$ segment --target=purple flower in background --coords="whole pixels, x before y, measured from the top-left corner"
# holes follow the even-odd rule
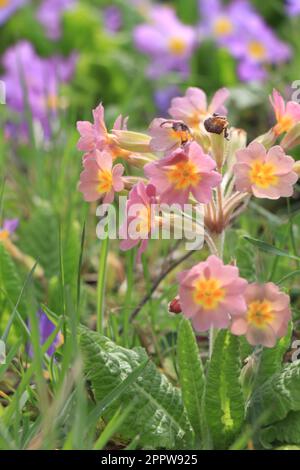
[[[5,72],[1,78],[6,84],[6,101],[9,108],[19,114],[19,124],[16,129],[15,123],[10,123],[7,128],[8,135],[12,135],[20,129],[21,132],[28,131],[28,118],[26,119],[26,109],[28,104],[33,120],[39,124],[43,131],[45,137],[49,138],[51,134],[51,122],[56,120],[58,115],[58,110],[60,106],[59,89],[60,84],[69,81],[74,71],[76,60],[76,56],[72,55],[66,58],[56,56],[48,58],[42,58],[38,56],[29,42],[25,41],[21,41],[8,49],[5,53],[2,61]]]
[[[257,24],[261,23],[261,17],[256,12],[247,0],[234,0],[230,3],[224,6],[221,0],[199,0],[199,7],[201,16],[200,31],[200,36],[206,37],[208,36],[212,37],[221,45],[226,45],[228,40],[238,35],[242,31],[245,26],[254,31]]]
[[[291,55],[291,51],[288,45],[279,40],[270,28],[262,22],[259,26],[257,23],[255,30],[248,30],[245,28],[240,32],[238,36],[231,39],[227,46],[233,56],[239,60],[238,72],[241,80],[247,81],[252,80],[261,80],[266,77],[265,64],[279,64],[289,59]]]
[[[134,31],[134,39],[136,47],[142,52],[148,55],[152,61],[148,71],[151,77],[158,77],[170,71],[175,71],[179,72],[184,76],[188,76],[189,68],[188,62],[196,44],[196,30],[192,27],[181,23],[177,17],[173,8],[165,6],[154,6],[149,13],[149,22],[136,27]]]
[[[0,0],[0,25],[6,22],[9,17],[18,9],[27,3],[27,0]]]
[[[272,30],[264,21],[247,0],[234,0],[230,3],[224,6],[220,0],[199,0],[199,5],[202,18],[200,25],[200,36],[210,36],[214,38],[220,46],[226,47],[229,51],[238,61],[238,73],[241,80],[245,81],[258,80],[260,81],[267,77],[265,65],[279,64],[289,59],[291,55],[291,51],[288,45],[278,39]]]
[[[180,92],[179,88],[175,85],[171,85],[164,88],[160,88],[155,91],[154,96],[154,100],[158,111],[160,115],[165,116],[168,114],[168,110],[170,106],[171,100],[176,97],[180,94]]]
[[[2,228],[1,226],[0,229],[0,242],[9,238],[11,234],[15,232],[19,224],[19,219],[15,218],[16,219],[4,219]]]
[[[286,11],[289,16],[296,16],[300,15],[300,0],[286,0]]]
[[[116,6],[112,5],[105,8],[104,7],[103,13],[104,25],[107,31],[111,33],[115,33],[119,31],[121,29],[122,25],[122,15],[120,9]]]
[[[76,0],[44,0],[40,6],[37,12],[37,18],[44,28],[45,28],[47,36],[51,39],[56,40],[61,36],[61,18],[64,13],[68,10],[72,8],[76,5]]]
[[[43,310],[39,309],[37,313],[39,327],[40,343],[41,347],[44,344],[55,329],[55,326],[43,311]],[[63,343],[63,335],[59,332],[55,337],[53,341],[49,347],[47,351],[48,356],[52,356],[59,345]],[[31,344],[27,348],[28,355],[33,358],[33,348]]]

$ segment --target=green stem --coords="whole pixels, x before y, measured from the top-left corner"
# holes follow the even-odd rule
[[[221,259],[223,259],[224,244],[225,238],[225,231],[222,231],[222,232],[214,237],[214,242],[217,249],[217,256]],[[217,334],[217,330],[212,327],[211,327],[209,331],[209,358],[211,359],[213,351],[214,342]]]
[[[108,253],[109,239],[107,235],[107,237],[101,241],[100,253],[99,264],[98,276],[97,291],[97,331],[103,335],[104,329],[104,303],[106,280],[107,257]]]

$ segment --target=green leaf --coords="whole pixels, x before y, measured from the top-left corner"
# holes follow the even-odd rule
[[[292,327],[290,324],[287,334],[278,341],[275,347],[271,348],[263,348],[263,349],[259,358],[258,368],[256,374],[254,384],[254,389],[262,384],[274,374],[278,372],[282,369],[283,356],[288,349],[291,341]]]
[[[43,207],[43,209],[36,210],[20,237],[23,251],[33,257],[43,267],[45,274],[49,279],[54,276],[59,272],[59,253],[58,224],[56,218],[53,213],[49,208]]]
[[[300,387],[300,360],[299,360],[287,365],[281,372],[279,372],[273,375],[265,382],[261,386],[255,390],[247,406],[247,417],[250,422],[256,422],[260,420],[261,424],[266,425],[272,424],[284,419],[290,411],[300,411],[300,395],[299,391]]]
[[[244,236],[243,238],[248,242],[255,246],[261,251],[272,254],[276,256],[286,257],[292,259],[300,261],[300,257],[292,255],[287,252],[284,251],[265,242],[248,236]]]
[[[119,430],[126,420],[128,416],[133,410],[135,406],[134,400],[132,403],[128,404],[123,412],[121,414],[121,407],[116,411],[114,415],[100,435],[94,446],[94,450],[100,450],[104,448],[108,442]]]
[[[261,436],[262,442],[273,443],[273,442],[300,444],[300,411],[295,412],[290,412],[286,417],[286,418],[273,425],[266,428],[262,431]]]
[[[106,420],[110,420],[121,405],[126,406],[135,400],[136,404],[118,431],[123,439],[130,440],[140,433],[140,442],[142,446],[173,449],[179,446],[186,447],[191,439],[192,433],[183,404],[180,391],[172,385],[164,375],[159,372],[153,363],[149,362],[137,380],[117,399],[110,405],[104,415]],[[96,332],[91,331],[81,326],[79,332],[80,346],[82,351],[86,376],[91,381],[95,397],[97,402],[101,401],[119,385],[141,364],[149,357],[141,347],[130,350],[118,346],[107,338]]]
[[[17,303],[22,287],[22,283],[18,273],[15,265],[10,256],[2,244],[0,242],[0,285],[1,289],[5,291],[8,297],[14,305]],[[0,291],[0,299],[4,293],[1,292]],[[3,300],[6,301],[6,299]]]
[[[102,399],[92,411],[89,416],[89,424],[93,423],[95,425],[103,412],[123,393],[126,391],[129,386],[133,384],[141,374],[148,362],[148,359],[141,364],[137,367],[129,374],[125,380],[124,380],[114,389]]]
[[[73,222],[68,229],[67,233],[65,235],[62,246],[63,248],[63,257],[65,284],[67,286],[69,285],[75,300],[75,295],[77,291],[77,282],[78,266],[80,254],[80,238],[79,227],[77,223]]]
[[[195,336],[191,324],[187,319],[183,318],[180,323],[179,327],[178,336],[177,349],[179,372],[179,376],[183,400],[188,416],[197,437],[200,438],[201,434],[201,424],[202,420],[201,413],[201,404],[203,397],[205,382],[205,378],[203,369]]]
[[[207,377],[207,382],[205,390],[204,407],[206,415],[206,422],[209,429],[213,447],[216,449],[227,449],[241,429],[244,419],[244,402],[241,387],[239,382],[240,366],[239,342],[238,337],[232,335],[229,331],[221,330],[216,337],[212,357],[209,365]]]

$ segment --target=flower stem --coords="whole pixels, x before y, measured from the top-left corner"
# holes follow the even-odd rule
[[[223,258],[223,254],[225,237],[225,231],[222,231],[222,232],[214,237],[214,243],[217,249],[217,256],[221,259]],[[212,327],[210,327],[209,336],[209,358],[211,359],[212,356],[214,343],[217,333],[218,330]]]
[[[104,329],[104,302],[105,290],[106,278],[107,258],[109,242],[109,238],[108,236],[101,241],[100,255],[99,262],[98,278],[97,289],[97,331],[103,335]]]

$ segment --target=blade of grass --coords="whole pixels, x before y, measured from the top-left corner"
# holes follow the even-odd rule
[[[91,426],[95,426],[102,413],[123,393],[127,390],[130,385],[132,385],[141,374],[144,369],[148,364],[149,360],[147,359],[129,374],[124,381],[123,381],[102,400],[97,405],[90,414],[88,420]]]
[[[59,255],[60,273],[61,287],[61,291],[63,307],[63,319],[64,317],[63,332],[65,339],[66,337],[66,308],[65,287],[65,281],[64,264],[63,255],[62,234],[62,227],[61,220],[59,220]]]
[[[81,287],[81,272],[83,256],[85,238],[86,226],[86,221],[84,220],[81,236],[80,252],[79,257],[78,265],[77,278],[77,314],[79,320],[79,307],[80,303]]]
[[[17,352],[20,346],[22,345],[23,341],[21,338],[20,340],[13,345],[9,351],[6,357],[6,361],[5,364],[0,365],[0,381],[9,367]]]
[[[4,197],[5,183],[5,177],[3,177],[2,180],[0,188],[0,224],[2,220],[3,210],[3,201]]]
[[[289,254],[289,253],[284,251],[265,242],[257,239],[246,236],[242,237],[248,242],[255,246],[261,251],[278,256],[286,257],[292,259],[299,261],[300,261],[300,257],[293,255]]]
[[[279,285],[283,283],[287,280],[291,278],[296,276],[300,276],[300,270],[295,270],[297,271],[294,271],[281,278],[279,281],[276,281],[276,284]]]
[[[105,447],[108,442],[118,430],[132,410],[135,406],[134,402],[127,406],[122,413],[120,407],[116,412],[103,431],[97,440],[94,446],[94,450],[101,450]]]
[[[129,336],[129,327],[130,323],[129,320],[131,308],[132,297],[134,282],[134,273],[135,253],[134,249],[126,252],[125,256],[126,262],[126,273],[127,287],[124,305],[123,316],[123,333],[122,337],[123,339],[123,343],[125,347],[129,347],[130,343]]]
[[[22,288],[13,311],[10,317],[4,332],[2,336],[2,341],[6,341],[9,334],[10,329],[14,321],[15,317],[17,313],[17,310],[23,295],[24,291],[31,281],[35,270],[38,263],[36,262],[27,276],[24,283],[23,284]]]
[[[289,225],[288,223],[290,239],[293,253],[293,255],[297,257],[298,258],[297,248],[295,239],[294,235],[293,224],[293,215],[291,212],[290,201],[288,197],[287,200],[287,210],[289,218]],[[297,268],[300,269],[300,259],[298,259],[297,264]]]
[[[106,276],[107,264],[107,259],[109,243],[109,238],[108,236],[101,241],[100,252],[98,273],[97,292],[97,331],[103,335],[104,329],[104,319],[105,297]]]

